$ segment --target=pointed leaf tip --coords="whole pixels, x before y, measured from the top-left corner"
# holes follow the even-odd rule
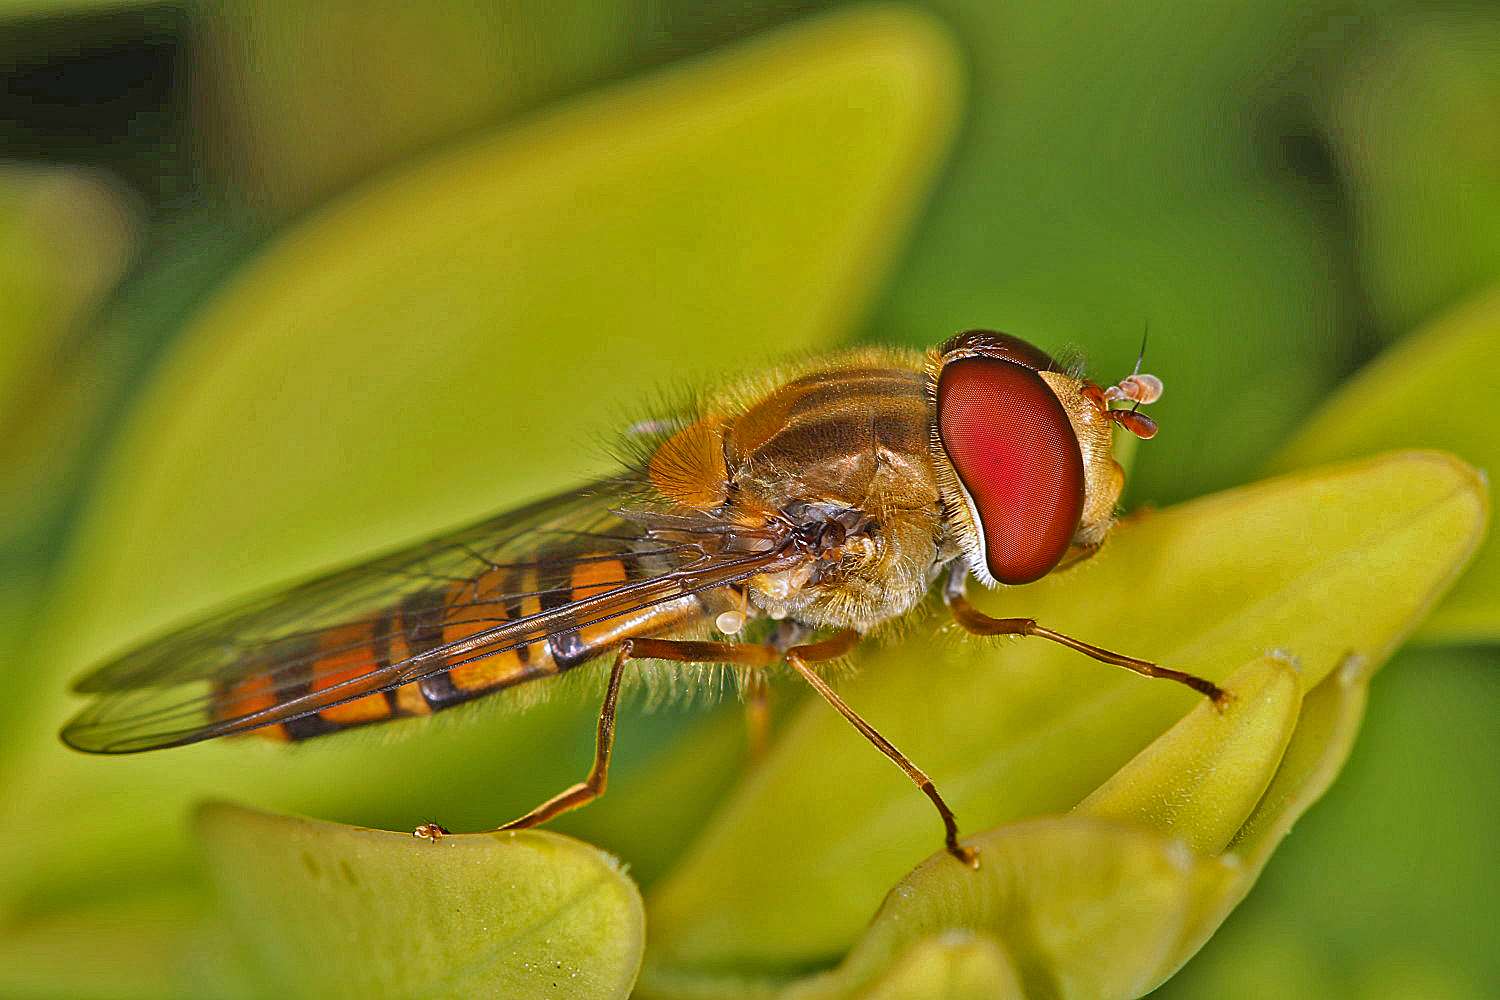
[[[1302,694],[1301,669],[1285,654],[1264,656],[1240,669],[1224,684],[1233,698],[1221,713],[1204,700],[1075,808],[1074,813],[1134,822],[1180,840],[1201,854],[1217,853],[1236,835],[1270,784],[1296,725]]]

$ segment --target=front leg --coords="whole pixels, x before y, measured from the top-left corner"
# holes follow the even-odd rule
[[[1038,636],[1065,646],[1097,660],[1126,668],[1148,677],[1169,679],[1183,684],[1208,697],[1216,708],[1221,712],[1233,696],[1228,691],[1205,679],[1189,673],[1161,666],[1153,662],[1113,652],[1039,625],[1035,620],[1026,618],[994,618],[984,614],[972,605],[965,596],[963,582],[960,578],[950,581],[944,592],[944,599],[958,624],[973,634],[990,635]]]

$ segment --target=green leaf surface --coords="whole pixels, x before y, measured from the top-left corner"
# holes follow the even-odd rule
[[[1223,854],[1220,885],[1198,894],[1171,962],[1160,970],[1160,979],[1165,979],[1198,951],[1255,884],[1273,852],[1301,816],[1325,793],[1352,751],[1363,714],[1373,664],[1358,655],[1352,655],[1302,699],[1295,727],[1272,781]]]
[[[856,321],[945,144],[953,118],[954,78],[948,41],[927,19],[898,7],[847,11],[593,96],[352,193],[285,232],[191,319],[108,459],[42,634],[54,637],[25,653],[41,691],[4,764],[0,853],[16,861],[0,873],[0,901],[99,893],[112,883],[181,876],[184,842],[175,825],[187,802],[207,793],[360,821],[410,827],[436,814],[455,829],[488,829],[578,778],[591,725],[573,703],[469,726],[436,719],[419,740],[389,746],[377,734],[286,751],[226,743],[128,760],[83,759],[58,747],[52,734],[75,705],[62,692],[68,675],[174,621],[240,593],[445,528],[583,480],[613,463],[588,443],[645,414],[663,382],[760,363],[764,356],[838,342]],[[77,820],[45,844],[24,831],[28,817],[69,813]],[[498,775],[495,760],[547,761]]]
[[[991,936],[1005,947],[989,946],[989,969],[1004,968],[994,957],[1010,957],[1022,989],[1012,995],[1030,997],[1093,998],[1136,996],[1148,989],[1168,955],[1199,883],[1219,865],[1216,861],[1196,857],[1171,840],[1144,829],[1094,817],[1074,816],[1023,821],[972,837],[966,842],[980,851],[981,865],[975,872],[940,854],[919,866],[893,888],[868,931],[842,968],[784,993],[785,1000],[805,1000],[866,995],[847,988],[859,982],[860,973],[913,940],[944,932]],[[908,974],[898,961],[875,995]]]
[[[1325,403],[1273,460],[1272,468],[1281,471],[1398,447],[1433,447],[1448,450],[1491,474],[1500,467],[1500,435],[1494,431],[1494,406],[1488,393],[1463,385],[1470,373],[1500,370],[1500,290],[1493,290],[1448,312],[1386,351]],[[1422,626],[1420,636],[1441,641],[1493,642],[1500,639],[1500,545],[1490,538],[1462,578]]]
[[[0,930],[0,981],[6,1000],[192,1000],[195,994],[183,989],[177,973],[184,944],[198,928],[202,915],[202,900],[181,893],[169,898],[136,897],[93,903],[58,913],[12,921]]]
[[[1296,725],[1271,784],[1228,846],[1228,850],[1241,859],[1253,873],[1268,860],[1273,849],[1291,829],[1293,822],[1327,791],[1349,755],[1359,731],[1374,665],[1359,654],[1352,654],[1302,699]]]
[[[519,832],[450,837],[431,844],[403,835],[262,813],[228,805],[212,805],[200,811],[197,826],[202,849],[231,924],[268,996],[398,998],[600,998],[628,996],[637,973],[645,931],[640,896],[616,859],[588,845],[548,832]]]
[[[1354,653],[1378,664],[1413,626],[1472,554],[1487,515],[1484,486],[1469,467],[1437,453],[1400,453],[1317,470],[1209,497],[1122,523],[1101,555],[1075,570],[997,595],[985,605],[994,614],[1028,617],[1097,643],[1221,680],[1234,668],[1279,647],[1297,650],[1305,684],[1314,687]],[[926,800],[825,705],[804,705],[773,752],[728,800],[679,868],[649,895],[652,938],[647,980],[709,976],[717,968],[752,969],[772,978],[790,967],[835,960],[849,948],[885,891],[912,861],[938,847],[939,825]],[[1039,641],[984,643],[941,637],[897,643],[863,659],[861,675],[844,685],[845,699],[931,775],[967,830],[985,829],[1026,816],[1063,812],[1075,805],[1192,706],[1195,695],[1175,684],[1145,680]]]
[[[1272,781],[1298,720],[1302,694],[1299,669],[1285,656],[1267,656],[1234,673],[1223,684],[1235,699],[1220,713],[1208,702],[1201,703],[1077,806],[1073,814],[1130,822],[1181,840],[1201,855],[1219,853],[1236,835]]]

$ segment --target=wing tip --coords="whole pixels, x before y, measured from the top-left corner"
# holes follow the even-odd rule
[[[124,752],[113,748],[110,743],[89,735],[90,730],[96,728],[75,719],[64,726],[58,733],[58,738],[61,743],[72,750],[93,755],[103,755]]]
[[[86,711],[73,718],[58,731],[58,739],[65,746],[75,751],[92,755],[122,755],[183,745],[207,738],[193,733],[175,733],[164,737],[137,736],[133,738],[119,733],[119,727],[106,722],[92,721]]]

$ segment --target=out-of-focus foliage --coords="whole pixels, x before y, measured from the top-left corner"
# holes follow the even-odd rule
[[[1101,378],[1127,371],[1148,326],[1147,368],[1166,378],[1159,437],[1139,449],[1130,503],[1176,502],[1287,469],[1296,476],[1132,519],[1094,562],[986,605],[1218,677],[1279,647],[1302,662],[1302,702],[1280,660],[1259,660],[1273,697],[1214,716],[1184,693],[1027,642],[987,645],[915,633],[864,655],[844,694],[929,770],[995,861],[974,879],[941,856],[907,874],[938,840],[928,804],[823,706],[777,697],[784,723],[768,761],[746,773],[735,711],[625,712],[610,796],[560,824],[626,859],[652,914],[643,991],[718,996],[747,986],[818,996],[1126,995],[1149,987],[1195,950],[1256,879],[1291,822],[1328,786],[1354,738],[1367,680],[1461,562],[1482,515],[1475,481],[1451,460],[1416,456],[1312,468],[1397,447],[1442,448],[1493,471],[1485,382],[1500,337],[1491,321],[1500,198],[1500,15],[1263,0],[1219,10],[1174,3],[1049,7],[946,0],[809,17],[820,2],[636,4],[633,0],[303,7],[278,1],[130,8],[60,0],[0,8],[1,121],[19,195],[0,198],[0,393],[24,400],[2,419],[0,641],[16,636],[0,716],[0,980],[15,997],[252,996],[256,962],[298,966],[276,943],[296,874],[245,880],[234,858],[293,858],[301,821],[242,816],[205,837],[222,895],[206,898],[184,832],[189,802],[211,794],[367,825],[487,828],[574,780],[586,768],[592,706],[570,697],[525,713],[459,712],[394,743],[374,734],[284,751],[240,743],[108,762],[67,755],[49,735],[68,710],[64,679],[88,659],[233,593],[495,509],[597,470],[603,450],[578,447],[647,412],[663,386],[860,335],[926,345],[966,326],[1001,326],[1050,348],[1075,343]],[[1488,832],[1500,818],[1492,546],[1397,659],[1371,682],[1369,724],[1328,804],[1310,811],[1223,931],[1160,995],[1470,998],[1500,993]],[[1092,965],[1072,962],[1059,912],[1087,914],[1099,936],[1156,903],[1157,934]],[[138,246],[140,263],[100,315],[96,299]],[[1146,893],[1103,894],[1102,879],[1058,877],[1090,866]],[[1333,388],[1389,343],[1390,351],[1304,422]]]
[[[121,192],[90,171],[14,166],[0,168],[0,318],[0,426],[8,431],[0,440],[0,502],[7,515],[0,533],[0,545],[15,558],[25,554],[13,550],[57,495],[68,466],[57,459],[99,414],[88,406],[87,371],[78,370],[84,335],[98,308],[129,262],[135,225]]]
[[[49,539],[59,519],[58,505],[68,488],[81,444],[104,414],[95,386],[102,372],[87,348],[94,315],[129,262],[137,223],[122,192],[96,173],[75,169],[0,165],[0,513],[0,658],[9,658],[40,598],[39,582],[49,574]],[[19,709],[18,699],[0,699],[0,732],[6,717]]]
[[[1500,25],[1492,19],[1434,13],[1374,24],[1354,43],[1340,72],[1328,81],[1326,129],[1344,175],[1359,243],[1363,284],[1382,333],[1393,339],[1493,283],[1500,268],[1500,158],[1496,152],[1496,122],[1500,120]]]
[[[82,171],[49,170],[11,166],[0,171],[0,296],[7,308],[0,315],[0,411],[8,426],[23,427],[45,418],[70,343],[120,276],[128,260],[132,222],[120,196],[99,177]],[[9,509],[42,492],[28,476],[38,474],[17,451],[20,441],[7,437],[3,454],[4,491],[0,497]]]
[[[366,4],[335,2],[310,6],[285,0],[249,0],[213,7],[204,18],[205,57],[223,89],[218,127],[206,133],[209,161],[224,173],[224,181],[256,214],[276,219],[303,208],[381,167],[551,98],[574,92],[583,84],[618,74],[632,62],[632,46],[621,43],[627,27],[644,15],[644,5],[584,0],[512,0],[506,2],[386,3],[375,17]]]

